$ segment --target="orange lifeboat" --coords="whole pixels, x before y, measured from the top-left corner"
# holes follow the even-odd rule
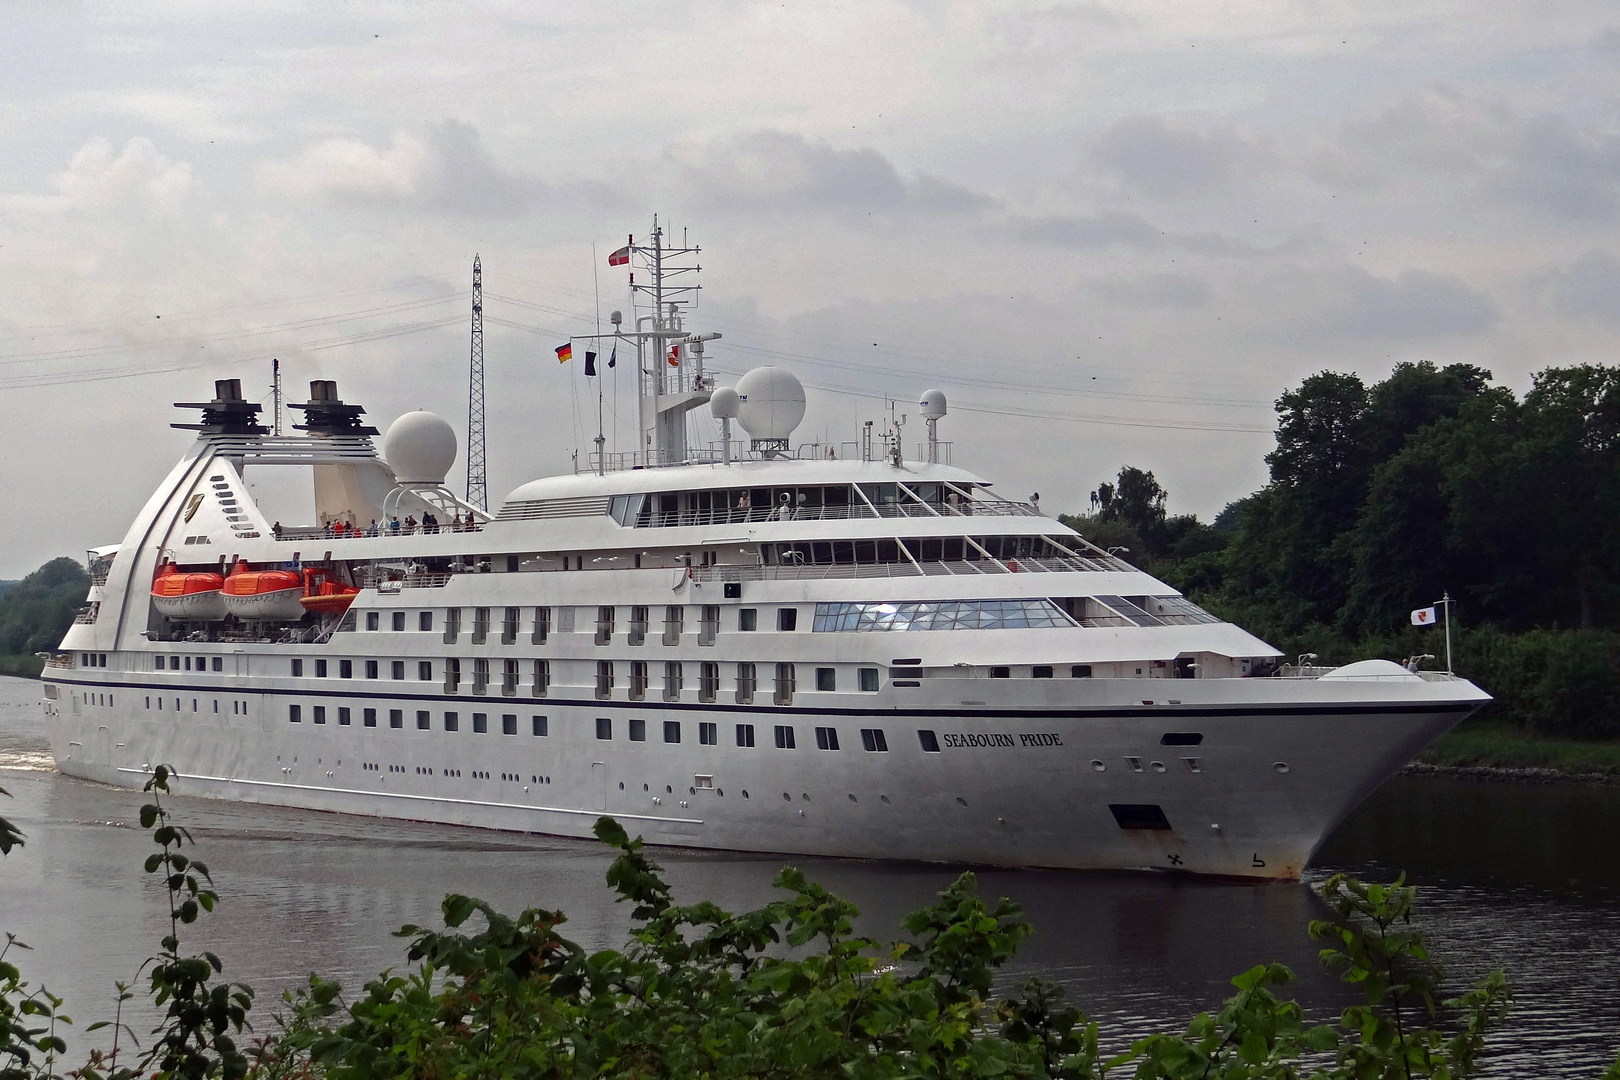
[[[227,612],[241,619],[259,621],[267,620],[288,621],[303,618],[304,609],[300,601],[304,592],[304,584],[298,573],[284,570],[251,571],[245,562],[240,562],[225,579],[221,591],[222,602]]]
[[[340,616],[345,613],[359,592],[358,588],[342,585],[327,578],[318,571],[306,570],[304,595],[299,599],[303,609],[324,616]]]
[[[181,572],[174,563],[165,563],[151,587],[151,597],[154,608],[167,618],[182,621],[200,620],[215,621],[225,617],[226,609],[221,596],[221,591],[224,580],[219,574],[206,572]]]

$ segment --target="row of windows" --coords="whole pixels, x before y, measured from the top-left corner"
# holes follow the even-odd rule
[[[211,656],[187,656],[158,654],[154,658],[154,670],[166,670],[206,671],[221,672],[223,668],[223,659],[220,655]]]
[[[989,600],[889,603],[817,603],[812,626],[813,632],[1041,628],[1074,626],[1074,621],[1048,599]]]
[[[625,630],[629,646],[645,644],[653,623],[651,606],[629,606]],[[660,639],[663,645],[677,645],[685,631],[685,606],[665,605],[661,608]],[[534,644],[545,644],[553,631],[553,607],[541,606],[530,608],[529,641]],[[499,638],[501,644],[515,644],[523,630],[523,608],[513,606],[500,609]],[[487,643],[495,627],[493,616],[497,608],[473,607],[469,632],[473,644]],[[701,605],[699,609],[698,644],[711,645],[719,631],[720,605]],[[610,644],[616,631],[618,608],[604,604],[596,609],[595,639],[598,645]],[[443,641],[455,644],[463,631],[463,609],[456,607],[445,610]],[[556,633],[575,632],[576,606],[556,608]],[[797,629],[797,608],[784,608],[777,610],[777,630],[790,633]],[[738,611],[738,631],[750,632],[758,629],[758,608],[743,608]],[[407,611],[388,612],[392,631],[403,632],[408,622]],[[433,631],[433,611],[417,612],[417,630],[427,632]],[[366,631],[381,630],[383,611],[365,612]]]
[[[107,666],[107,654],[101,653],[79,653],[79,667],[101,667],[103,668]]]
[[[170,699],[160,696],[145,696],[145,709],[152,710],[161,711],[166,711],[165,701]],[[231,704],[233,715],[248,716],[248,701],[243,699],[232,699]],[[174,697],[172,711],[178,712],[183,711],[181,698]],[[221,714],[220,700],[216,698],[212,700],[212,713]],[[192,713],[200,712],[199,699],[192,698],[190,704]],[[112,697],[109,693],[106,704],[112,704]]]
[[[545,737],[549,735],[548,716],[535,715],[530,718],[528,729],[533,737]],[[519,735],[519,718],[517,714],[502,714],[499,719],[501,734]],[[489,717],[487,713],[471,713],[472,732],[481,734],[489,732]],[[448,710],[442,714],[442,729],[446,731],[460,731],[460,713]],[[379,709],[363,708],[361,712],[361,727],[374,728],[379,727]],[[328,723],[328,706],[314,705],[309,708],[310,721],[318,726]],[[405,725],[405,710],[391,708],[388,712],[388,728],[401,730]],[[414,719],[417,730],[432,730],[432,713],[427,710],[416,710]],[[336,721],[339,726],[353,726],[353,711],[349,706],[335,707]],[[303,704],[293,703],[288,705],[288,720],[292,723],[302,723],[304,718]]]

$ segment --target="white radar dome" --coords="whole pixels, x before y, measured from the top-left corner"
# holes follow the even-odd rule
[[[715,418],[735,418],[739,416],[740,400],[737,390],[730,387],[720,387],[714,391],[709,402],[712,414]]]
[[[742,376],[736,387],[739,424],[756,440],[786,440],[805,415],[806,401],[803,386],[792,373],[783,368],[762,367],[751,370]]]
[[[920,401],[921,414],[927,419],[938,419],[944,417],[947,412],[947,406],[946,397],[943,391],[936,389],[929,389],[924,392]]]
[[[457,455],[457,438],[452,428],[444,419],[429,411],[418,410],[401,415],[389,428],[384,439],[384,456],[400,483],[442,484]]]

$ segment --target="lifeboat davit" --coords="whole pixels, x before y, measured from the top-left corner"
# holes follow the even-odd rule
[[[324,616],[341,616],[350,607],[360,590],[354,587],[339,584],[314,571],[306,571],[305,595],[299,600],[303,609]]]
[[[298,572],[282,570],[249,571],[246,563],[238,563],[236,568],[224,579],[221,598],[226,612],[244,620],[296,621],[304,616],[304,608],[300,602],[304,593],[304,584]]]
[[[154,608],[166,618],[181,621],[216,621],[224,618],[227,612],[221,594],[224,579],[218,573],[200,572],[180,572],[174,564],[166,564],[152,584],[151,595]]]

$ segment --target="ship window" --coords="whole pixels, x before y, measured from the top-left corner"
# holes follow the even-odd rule
[[[1073,665],[1071,668],[1071,678],[1093,678],[1092,665]]]
[[[665,743],[681,743],[681,725],[679,721],[665,721],[663,724],[663,739]]]
[[[775,743],[777,748],[788,749],[795,749],[796,745],[794,727],[779,725],[775,727]]]
[[[919,742],[922,750],[927,753],[940,753],[940,748],[935,731],[924,729],[918,729]]]
[[[290,661],[291,673],[292,677],[299,677],[303,676],[304,662],[301,658],[294,658]]]
[[[444,713],[444,730],[448,732],[459,731],[459,714],[456,712],[447,712]]]
[[[754,663],[748,662],[738,662],[737,669],[736,700],[737,704],[749,704],[753,702],[756,689],[756,668]]]
[[[420,611],[418,620],[420,632],[431,632],[433,628],[433,613],[430,611]]]
[[[876,692],[879,688],[879,671],[875,668],[860,668],[859,673],[859,689],[864,692]]]
[[[218,656],[214,656],[211,661],[211,670],[215,672],[222,672],[222,657]],[[103,666],[105,666],[105,657],[103,657]]]
[[[456,658],[447,658],[444,662],[444,693],[453,694],[459,692],[460,674],[460,660]]]
[[[391,629],[395,632],[402,632],[405,630],[406,618],[406,613],[403,611],[394,611],[391,616]]]
[[[1201,744],[1204,736],[1200,733],[1190,732],[1166,732],[1161,737],[1161,745],[1170,746],[1197,746]]]
[[[710,722],[699,722],[699,741],[701,745],[717,745],[717,724]]]
[[[717,700],[719,684],[719,664],[714,662],[702,662],[700,666],[700,673],[698,697],[700,702],[711,703]]]
[[[188,671],[191,670],[192,663],[191,658],[188,656],[184,658],[184,669]],[[87,658],[88,660],[88,654],[86,654]]]
[[[1172,828],[1161,807],[1155,804],[1109,804],[1109,808],[1119,826],[1123,829],[1168,831]]]
[[[836,669],[828,667],[817,667],[816,672],[816,690],[821,691],[836,691]]]
[[[432,665],[431,661],[418,661],[418,677],[420,681],[433,681]]]
[[[474,612],[472,635],[472,644],[482,644],[486,643],[490,625],[490,609],[486,607],[475,607]]]
[[[473,683],[472,694],[482,696],[487,693],[489,678],[489,660],[482,658],[473,660]]]
[[[548,638],[551,621],[551,608],[547,606],[534,608],[534,622],[531,640],[532,644],[545,644]]]
[[[840,750],[836,728],[828,727],[816,727],[815,732],[817,746],[819,750],[835,751]]]
[[[365,663],[365,677],[368,679],[375,679],[379,678],[379,662],[374,660],[367,660]]]
[[[338,721],[340,726],[351,726],[352,716],[352,712],[350,707],[338,707]]]
[[[536,737],[547,737],[549,733],[548,730],[548,717],[543,715],[535,715],[531,717],[532,734]]]
[[[195,661],[195,670],[200,671],[206,670],[207,666],[207,657],[198,656]]]
[[[663,697],[667,701],[679,701],[683,688],[683,664],[679,661],[669,661],[665,663]]]
[[[574,629],[575,610],[573,606],[563,606],[558,609],[557,618],[557,632],[562,633],[572,633]]]
[[[353,670],[352,660],[344,659],[339,661],[339,673],[341,678],[352,678]]]
[[[405,678],[405,662],[401,660],[391,661],[391,678],[396,681],[403,681]]]
[[[506,558],[506,567],[508,573],[515,573],[519,572],[520,562],[519,556],[515,555],[508,555]]]
[[[605,700],[610,698],[614,682],[614,666],[612,661],[597,661],[596,666],[596,680],[595,695],[597,699]]]
[[[318,705],[312,707],[312,723],[323,726],[326,722],[326,707]]]
[[[880,729],[861,729],[863,748],[869,752],[887,752],[888,748],[884,731]]]
[[[502,734],[515,736],[517,733],[517,725],[518,719],[516,714],[502,714]]]
[[[366,613],[366,627],[367,631],[376,631],[380,629],[380,612],[376,611],[370,611]]]
[[[648,625],[648,608],[644,606],[633,606],[630,610],[627,644],[631,646],[640,646],[644,644]]]
[[[736,737],[736,745],[740,747],[755,747],[755,739],[754,724],[737,724],[735,733]]]
[[[614,633],[615,615],[615,607],[608,605],[598,606],[597,623],[595,637],[595,644],[601,646],[610,644]]]
[[[648,680],[648,667],[646,661],[631,661],[627,691],[627,695],[630,700],[640,701],[645,699]]]
[[[744,632],[757,631],[757,620],[758,612],[756,608],[740,608],[738,614],[738,630]]]
[[[323,678],[327,676],[328,672],[328,663],[326,659],[317,659],[314,663],[314,675],[318,678]]]
[[[989,677],[993,679],[1006,679],[1010,677],[1010,668],[1006,666],[992,666],[989,670]]]
[[[288,709],[288,718],[291,723],[300,723],[302,719],[301,708],[300,704],[289,704]],[[159,707],[161,710],[161,697]]]
[[[787,607],[778,610],[778,630],[784,632],[796,631],[797,621],[797,608]]]
[[[598,717],[596,720],[596,738],[599,740],[612,740],[612,722],[610,718]]]
[[[177,656],[170,656],[170,665],[171,670],[180,670],[181,664],[180,658]]]
[[[538,697],[543,697],[547,694],[550,683],[550,669],[548,660],[534,660],[533,665],[533,680],[532,695]]]
[[[397,709],[391,709],[389,712],[389,725],[391,729],[403,729],[403,710]]]
[[[485,734],[488,732],[488,721],[487,714],[474,712],[472,715],[473,729],[474,733]]]
[[[899,602],[817,603],[811,629],[816,632],[882,631],[968,629],[1006,629],[1068,627],[1076,624],[1060,608],[1044,597],[1031,599]]]
[[[1032,678],[1043,679],[1049,679],[1053,678],[1053,667],[1049,665],[1037,665],[1032,668]]]
[[[502,696],[516,696],[520,674],[519,660],[515,659],[508,659],[503,662]]]
[[[774,703],[780,705],[791,705],[796,685],[795,665],[787,663],[777,663],[776,667]]]
[[[454,643],[459,633],[460,615],[461,609],[458,607],[446,609],[444,637],[444,643]]]
[[[644,742],[646,739],[646,723],[644,719],[634,718],[628,719],[628,737],[630,741],[637,742]]]
[[[430,713],[426,710],[420,710],[416,712],[417,726],[418,730],[428,730],[430,727]]]
[[[684,620],[684,608],[680,605],[666,605],[662,644],[669,646],[678,645],[683,628]]]

